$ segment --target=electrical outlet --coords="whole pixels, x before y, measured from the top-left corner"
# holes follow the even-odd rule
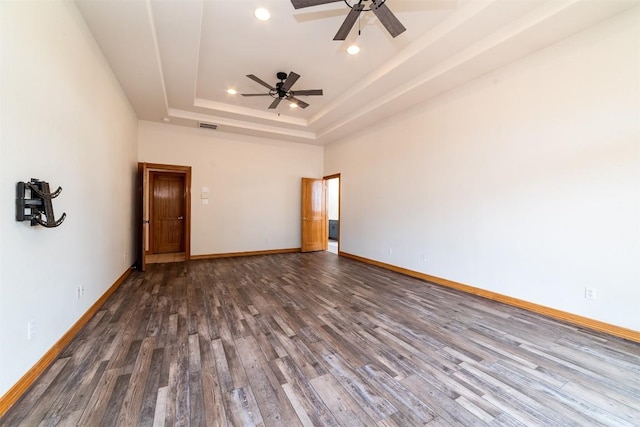
[[[76,289],[76,298],[79,299],[80,299],[82,291],[80,286],[79,285]]]
[[[420,261],[422,262],[426,262],[427,260],[427,256],[423,254],[423,255],[420,256]]]
[[[81,285],[80,290],[81,291],[80,294],[82,296],[84,296],[85,290],[85,289],[84,285]]]
[[[124,261],[127,261],[127,254],[126,250],[123,254],[123,257]]]
[[[389,255],[393,255],[393,250],[391,247],[388,249]]]
[[[27,325],[27,339],[30,340],[35,336],[35,320],[33,319],[29,321]]]
[[[596,300],[597,295],[596,294],[596,289],[594,288],[589,287],[585,287],[585,298],[593,300]]]

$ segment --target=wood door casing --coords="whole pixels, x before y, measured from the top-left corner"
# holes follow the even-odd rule
[[[326,181],[333,179],[338,179],[338,219],[339,223],[338,228],[338,241],[337,239],[338,247],[338,254],[340,254],[341,236],[341,229],[340,222],[341,218],[342,192],[342,187],[341,174],[338,173],[322,177]],[[329,207],[327,201],[327,224],[329,217],[328,211]],[[327,200],[329,196],[327,189]],[[327,238],[328,236],[328,230],[327,228]],[[328,250],[328,244],[327,247]]]
[[[153,253],[153,227],[151,226],[152,210],[152,186],[151,181],[153,173],[172,173],[184,175],[184,207],[185,211],[184,218],[184,260],[191,260],[190,236],[191,232],[191,183],[192,167],[188,166],[140,162],[138,163],[139,185],[139,212],[143,213],[138,219],[137,234],[137,238],[140,244],[138,250],[136,264],[143,272],[146,266],[146,257]]]
[[[326,207],[326,185],[324,179],[302,178],[302,207],[301,212],[302,216],[301,245],[301,252],[319,251],[328,249],[328,231]]]
[[[136,259],[136,264],[140,271],[146,271],[146,244],[149,231],[147,217],[148,219],[147,205],[146,201],[148,194],[148,172],[146,163],[138,162],[138,187],[136,221]]]
[[[184,252],[185,232],[185,178],[183,174],[162,172],[152,172],[151,177],[152,216],[151,223],[153,229],[152,250],[154,254]]]

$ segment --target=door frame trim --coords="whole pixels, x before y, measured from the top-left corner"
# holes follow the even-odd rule
[[[338,178],[339,187],[338,190],[339,194],[338,195],[338,219],[339,223],[338,228],[338,255],[341,255],[340,247],[341,245],[341,232],[342,228],[341,223],[342,213],[341,215],[342,199],[342,184],[341,173],[337,173],[329,175],[323,177],[324,182],[328,180]],[[326,209],[327,223],[328,221],[328,203],[326,203]],[[328,198],[328,191],[327,196]]]
[[[152,163],[144,163],[146,170],[149,175],[146,179],[147,187],[142,193],[147,195],[150,208],[146,211],[149,218],[142,218],[149,221],[151,213],[151,196],[150,191],[151,187],[150,176],[152,172],[167,173],[182,174],[185,178],[183,191],[185,199],[184,243],[185,248],[185,261],[191,260],[190,244],[191,226],[191,198],[192,166],[171,165]],[[148,223],[143,225],[147,227],[147,231],[149,247],[152,253],[152,246],[151,248],[153,228]],[[142,255],[146,257],[147,254],[146,247]],[[143,199],[143,203],[147,202]]]

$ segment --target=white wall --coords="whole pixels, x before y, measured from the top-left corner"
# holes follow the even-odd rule
[[[139,126],[139,161],[144,162],[192,166],[192,196],[191,255],[198,255],[294,248],[300,248],[300,229],[301,177],[322,177],[323,159],[323,148],[319,147],[224,133],[216,131],[140,121]],[[209,187],[209,205],[201,205],[201,187]]]
[[[2,56],[0,95],[2,103],[0,131],[0,235],[0,396],[14,385],[128,268],[133,247],[133,200],[135,187],[137,118],[73,3],[40,1],[18,2],[1,1],[0,5]],[[33,177],[47,180],[54,189],[62,185],[62,194],[53,202],[56,215],[67,213],[66,221],[56,230],[15,222],[15,184]],[[35,336],[27,341],[27,322],[35,320]],[[84,286],[85,292],[81,299],[76,298],[76,286]],[[130,258],[124,261],[124,251]]]
[[[327,212],[329,220],[339,220],[339,178],[335,178],[327,180]]]
[[[396,116],[374,128],[326,147],[324,174],[342,173],[341,247],[343,251],[463,283],[640,331],[640,58],[640,9],[635,9]],[[597,288],[597,301],[584,299],[585,285]]]

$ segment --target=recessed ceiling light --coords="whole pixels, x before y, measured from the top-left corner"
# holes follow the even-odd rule
[[[348,47],[347,51],[350,55],[354,55],[358,54],[360,50],[359,46],[355,45],[352,45]]]
[[[235,89],[231,88],[229,88],[228,90],[227,88],[227,93],[231,95],[233,95],[237,94],[237,91]]]
[[[266,21],[270,19],[270,12],[265,8],[259,8],[255,9],[254,14],[257,19],[262,21]]]
[[[297,104],[292,102],[291,104],[290,102],[290,107],[293,108],[297,108],[298,106]]]

